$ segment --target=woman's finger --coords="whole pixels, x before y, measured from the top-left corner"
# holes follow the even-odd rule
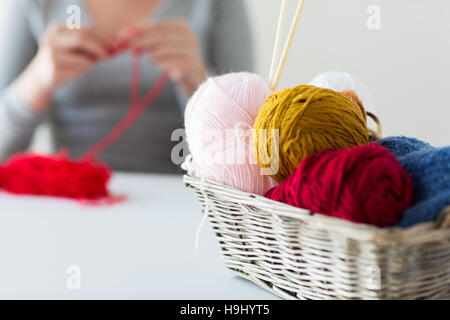
[[[191,61],[192,59],[192,53],[184,47],[184,48],[180,46],[161,46],[156,48],[149,53],[149,56],[153,61],[157,61],[170,59],[182,61]]]
[[[164,45],[187,46],[193,43],[193,37],[187,28],[165,22],[160,22],[162,23],[148,25],[145,29],[141,29],[142,31],[136,34],[129,39],[129,46],[134,49],[144,51],[149,51],[153,50],[159,46]]]
[[[95,60],[106,58],[108,54],[110,48],[110,44],[98,34],[88,29],[86,29],[77,34],[74,36],[73,49],[78,52],[81,52],[90,56]]]
[[[86,29],[76,30],[62,29],[55,35],[54,35],[50,41],[55,48],[64,50],[65,49],[70,49],[70,50],[85,54],[95,59],[102,58],[106,57],[109,49],[110,45],[106,39],[99,34],[95,32],[91,29],[85,28]]]
[[[63,82],[67,82],[69,79],[72,80],[78,78],[79,78],[83,75],[78,71],[74,70],[62,70],[60,75],[61,79],[64,79]]]
[[[136,50],[143,51],[147,52],[156,50],[161,47],[181,47],[185,48],[190,46],[189,42],[184,35],[177,34],[154,34],[156,35],[143,37],[134,40],[130,42],[130,48]]]
[[[190,30],[189,24],[185,20],[181,19],[167,19],[160,21],[156,22],[152,22],[144,21],[133,25],[133,29],[137,32],[133,32],[134,36],[144,35],[146,33],[148,34],[172,32],[173,33],[183,33]]]
[[[56,54],[56,64],[62,68],[60,69],[72,71],[76,72],[80,74],[89,69],[94,65],[93,61],[89,58],[84,55],[77,54],[70,51],[64,51]]]

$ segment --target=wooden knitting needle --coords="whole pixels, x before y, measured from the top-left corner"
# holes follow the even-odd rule
[[[279,63],[277,71],[274,78],[271,81],[270,85],[271,89],[275,91],[278,87],[282,72],[284,68],[288,54],[292,44],[293,40],[299,21],[304,6],[305,0],[300,0],[295,15],[294,20],[291,26],[286,44],[285,44],[280,63]]]
[[[282,0],[281,2],[281,6],[279,19],[278,24],[275,41],[271,64],[269,78],[270,82],[273,78],[275,74],[277,66],[277,60],[278,62],[281,46],[281,41],[282,39],[286,13],[287,4],[287,0]]]

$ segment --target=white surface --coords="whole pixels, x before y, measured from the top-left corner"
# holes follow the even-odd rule
[[[126,194],[130,197],[125,203],[109,207],[84,207],[75,202],[50,198],[19,197],[0,193],[0,298],[41,299],[271,299],[277,298],[247,281],[234,276],[224,266],[211,228],[206,223],[202,232],[199,251],[193,250],[195,231],[201,217],[201,210],[192,191],[184,187],[180,176],[118,174],[112,183],[113,193]],[[78,265],[81,270],[81,290],[69,290],[66,283],[69,276],[66,272],[70,265]]]

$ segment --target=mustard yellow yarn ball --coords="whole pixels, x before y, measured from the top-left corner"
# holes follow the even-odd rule
[[[301,85],[294,88],[282,90],[271,94],[265,101],[259,112],[254,124],[255,133],[253,142],[256,159],[261,167],[277,181],[281,182],[294,172],[300,162],[308,156],[319,152],[326,148],[343,149],[369,143],[369,133],[362,108],[345,94],[331,90],[308,85]]]

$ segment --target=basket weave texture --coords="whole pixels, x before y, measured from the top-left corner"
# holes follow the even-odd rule
[[[251,281],[285,299],[450,299],[450,234],[449,225],[450,209],[442,214],[437,222],[423,224],[408,229],[390,228],[379,228],[313,213],[259,196],[243,192],[221,184],[188,176],[184,176],[184,183],[195,191],[203,207],[208,201],[208,219],[216,235],[226,266],[236,274]]]

